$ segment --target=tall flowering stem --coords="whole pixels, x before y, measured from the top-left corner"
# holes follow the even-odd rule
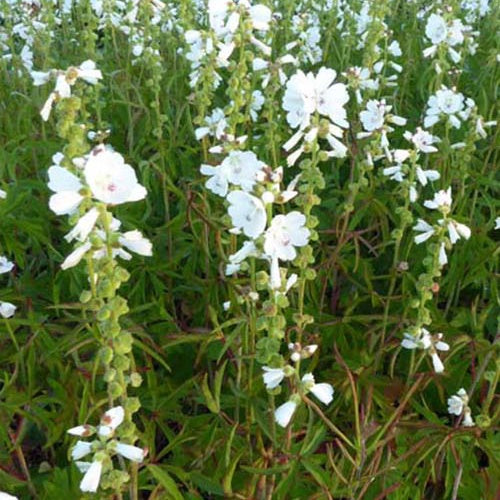
[[[66,141],[63,151],[53,156],[54,164],[48,169],[49,187],[54,193],[49,200],[49,207],[58,215],[67,215],[72,229],[64,238],[69,242],[76,242],[75,248],[60,265],[65,271],[85,260],[90,288],[81,293],[80,300],[91,314],[92,331],[100,347],[96,358],[102,370],[104,380],[107,385],[107,404],[121,415],[118,423],[109,433],[102,425],[98,433],[102,444],[84,448],[84,455],[80,442],[73,448],[72,457],[76,460],[92,451],[93,459],[91,464],[79,466],[86,473],[80,485],[82,491],[95,492],[98,488],[114,490],[119,497],[130,476],[122,459],[122,470],[114,470],[112,459],[116,445],[104,445],[111,434],[119,439],[120,445],[136,449],[132,463],[142,462],[144,451],[134,446],[139,434],[132,418],[140,406],[139,400],[129,395],[129,388],[141,385],[141,376],[136,372],[132,352],[133,336],[121,326],[121,319],[128,311],[127,300],[118,294],[119,287],[129,279],[129,272],[118,263],[117,257],[128,260],[132,257],[130,251],[146,256],[151,255],[151,243],[138,231],[120,232],[121,223],[112,216],[112,207],[119,204],[142,200],[146,195],[146,190],[138,183],[134,169],[126,163],[121,155],[102,143],[105,133],[92,134],[100,143],[92,149],[86,138],[90,128],[86,108],[88,97],[79,80],[95,85],[103,76],[90,60],[78,67],[34,73],[36,84],[43,84],[56,77],[56,87],[42,109],[42,119],[47,120],[54,105],[58,116],[57,131],[60,138]],[[137,498],[136,467],[131,468],[133,479],[130,491],[131,498]],[[81,436],[89,435],[85,428],[69,433]]]

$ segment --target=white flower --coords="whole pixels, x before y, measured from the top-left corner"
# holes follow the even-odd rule
[[[227,200],[230,204],[228,208],[228,212],[235,228],[241,229],[246,236],[253,238],[257,238],[265,229],[267,217],[265,207],[262,201],[258,198],[243,191],[231,191],[227,197]]]
[[[262,108],[263,105],[265,101],[265,99],[261,91],[260,90],[256,90],[252,92],[252,99],[250,107],[250,115],[253,121],[257,121],[258,117],[258,113]]]
[[[436,147],[432,146],[432,144],[439,142],[439,138],[422,129],[418,127],[415,133],[411,135],[411,132],[407,131],[404,133],[404,137],[415,145],[416,150],[420,152],[427,153],[436,152],[438,151]]]
[[[302,382],[308,390],[314,394],[320,401],[326,405],[330,404],[333,399],[333,395],[334,391],[333,387],[327,383],[322,383],[316,384],[314,377],[312,373],[306,373],[302,378]]]
[[[471,411],[469,407],[467,405],[464,410],[464,417],[462,423],[463,426],[466,427],[473,427],[475,424],[473,420],[471,415]]]
[[[247,191],[251,191],[256,182],[258,173],[262,170],[265,164],[257,159],[257,157],[252,151],[232,151],[222,163],[221,166],[227,169],[227,178],[229,183],[241,187],[242,190]]]
[[[386,105],[384,100],[380,101],[374,100],[369,100],[366,105],[366,109],[360,112],[360,119],[362,123],[365,130],[369,132],[379,129],[384,125],[384,117],[386,110]]]
[[[437,373],[442,373],[444,370],[444,366],[437,352],[432,352],[430,353],[433,365],[434,371]]]
[[[119,238],[119,243],[123,246],[136,253],[140,255],[147,256],[152,256],[152,245],[151,241],[143,236],[141,232],[137,230],[134,230],[123,233]]]
[[[9,318],[13,316],[17,308],[16,306],[11,303],[7,302],[1,302],[0,300],[0,315],[5,319]]]
[[[85,437],[89,436],[93,434],[95,430],[93,426],[87,425],[82,425],[74,427],[66,431],[68,434],[77,436],[81,437]]]
[[[18,500],[18,497],[16,497],[4,492],[0,492],[0,500]]]
[[[424,220],[419,218],[416,225],[412,228],[421,234],[415,236],[414,240],[417,245],[427,240],[435,233],[435,229]]]
[[[285,215],[277,215],[273,218],[270,226],[265,233],[264,246],[264,250],[268,256],[277,258],[283,260],[294,260],[297,254],[295,247],[301,247],[307,245],[311,231],[305,227],[306,217],[296,210]]]
[[[398,57],[402,55],[402,52],[399,44],[398,41],[395,40],[391,42],[391,44],[387,47],[388,53],[395,57]]]
[[[438,262],[440,266],[441,267],[442,267],[448,263],[448,259],[447,256],[444,242],[442,242],[439,249]]]
[[[124,162],[124,158],[119,153],[103,148],[96,148],[90,154],[84,169],[84,175],[93,195],[97,200],[114,205],[143,199],[146,195],[146,189],[138,183],[134,169],[129,165]]]
[[[48,170],[49,181],[48,186],[55,194],[50,197],[49,204],[50,209],[58,215],[71,214],[76,210],[83,198],[80,192],[83,186],[78,177],[57,164],[50,167]],[[61,159],[54,154],[56,161]]]
[[[403,348],[410,349],[428,349],[432,344],[431,336],[429,332],[425,328],[421,328],[417,337],[407,332],[403,333],[404,338],[401,344]]]
[[[434,170],[423,170],[420,166],[416,166],[416,175],[418,180],[422,186],[426,186],[429,180],[430,181],[432,182],[439,179],[440,178],[440,174],[438,171]]]
[[[78,67],[69,67],[66,71],[58,70],[54,70],[47,72],[31,72],[35,85],[41,85],[49,81],[50,77],[56,75],[56,83],[54,91],[50,94],[40,113],[44,121],[47,121],[50,115],[53,104],[57,99],[61,99],[71,97],[71,86],[80,78],[91,84],[96,84],[98,80],[102,78],[101,70],[97,70],[94,62],[88,59]]]
[[[458,416],[462,414],[464,407],[468,402],[468,396],[464,388],[461,388],[456,395],[451,396],[447,401],[448,405],[448,413]]]
[[[444,86],[434,94],[429,97],[427,104],[426,115],[424,118],[424,127],[429,128],[438,122],[441,116],[446,116],[451,126],[458,128],[460,127],[460,121],[456,114],[463,113],[464,107],[464,98],[463,94],[454,92],[454,91]]]
[[[447,225],[451,243],[454,244],[462,237],[467,240],[471,237],[471,230],[465,225],[457,222],[453,220],[450,220]]]
[[[428,19],[425,30],[425,34],[432,44],[436,45],[446,40],[448,32],[447,31],[447,26],[445,20],[440,16],[436,14],[431,14]]]
[[[496,217],[495,222],[495,228],[493,229],[497,230],[500,229],[500,217]]]
[[[212,111],[211,115],[207,116],[204,121],[205,121],[205,126],[200,127],[195,130],[196,139],[199,140],[208,135],[212,135],[218,139],[219,139],[224,135],[227,124],[224,112],[221,108],[217,108]]]
[[[269,23],[271,22],[272,14],[271,10],[267,6],[260,4],[249,7],[249,12],[251,20],[252,20],[253,28],[257,30],[265,31],[269,29]]]
[[[0,256],[0,274],[3,274],[9,272],[13,269],[14,265],[14,263],[10,261],[4,256]]]
[[[450,186],[446,191],[441,190],[435,194],[433,200],[427,200],[424,202],[424,206],[430,209],[435,209],[439,210],[448,209],[451,207],[452,201],[451,190]]]
[[[82,492],[96,492],[99,485],[102,469],[102,462],[98,461],[93,461],[83,478],[80,484],[80,488]]]
[[[283,100],[283,108],[287,113],[287,120],[292,129],[300,126],[302,130],[310,124],[310,116],[316,111],[327,117],[335,124],[344,128],[348,128],[347,115],[344,106],[349,100],[346,85],[338,83],[333,84],[337,74],[334,70],[321,67],[316,77],[311,73],[305,74],[300,70],[288,80]]]
[[[99,216],[99,212],[97,208],[93,207],[83,216],[79,220],[72,230],[67,234],[65,236],[66,241],[71,242],[74,238],[82,242],[86,240],[88,236],[94,227],[97,220]]]
[[[72,267],[76,266],[81,260],[86,253],[90,250],[92,245],[87,241],[82,245],[78,247],[71,253],[67,257],[61,265],[61,269],[65,270]]]
[[[137,463],[141,463],[144,459],[145,453],[144,449],[135,446],[122,443],[116,443],[116,452],[120,455],[132,461]]]
[[[258,257],[259,253],[255,245],[252,241],[245,241],[241,249],[229,256],[229,263],[226,269],[226,275],[228,275],[238,271],[240,268],[240,264],[247,258],[251,256]]]
[[[283,368],[272,368],[265,366],[261,367],[265,373],[263,373],[263,379],[267,389],[273,389],[277,387],[282,381],[285,375]]]
[[[99,435],[106,437],[112,434],[117,427],[123,422],[125,413],[122,406],[118,406],[112,408],[105,412],[101,419],[101,424],[98,429]]]
[[[0,190],[0,199],[5,199],[7,196],[7,192],[1,189]]]
[[[92,444],[88,442],[82,441],[79,440],[72,449],[71,454],[73,460],[78,460],[91,453],[92,451]]]
[[[200,169],[202,174],[212,176],[204,185],[213,193],[223,197],[227,194],[229,184],[240,186],[242,190],[249,192],[252,190],[257,180],[257,175],[263,168],[265,164],[257,159],[256,155],[252,152],[232,151],[224,160],[221,164],[215,167],[203,164]]]
[[[297,407],[297,403],[293,401],[288,401],[277,408],[275,412],[275,420],[281,427],[285,428],[289,423]]]

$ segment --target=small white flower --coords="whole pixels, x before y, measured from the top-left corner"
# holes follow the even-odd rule
[[[231,191],[227,197],[227,200],[230,204],[228,208],[228,212],[231,218],[233,224],[237,229],[241,229],[246,236],[253,238],[257,238],[265,229],[267,218],[265,206],[260,199],[243,191]]]
[[[449,220],[447,227],[451,243],[454,244],[462,237],[467,240],[471,237],[471,230],[465,225],[457,222],[453,220]]]
[[[226,275],[232,274],[240,269],[240,264],[250,256],[256,257],[260,256],[255,245],[252,241],[245,241],[241,249],[229,256],[229,260],[230,264],[226,268]]]
[[[14,304],[7,302],[0,302],[0,314],[3,318],[7,319],[13,316],[14,315],[17,308]]]
[[[93,434],[95,430],[92,426],[88,425],[82,425],[75,427],[71,428],[66,431],[68,434],[77,436],[81,437],[85,437],[89,436]]]
[[[415,133],[411,135],[411,132],[407,131],[404,134],[405,139],[413,143],[417,151],[425,153],[431,153],[439,150],[431,144],[439,143],[439,138],[422,129],[418,127]]]
[[[385,100],[380,101],[374,100],[369,100],[366,105],[366,109],[360,112],[360,119],[363,125],[363,127],[367,132],[371,132],[378,129],[382,128],[384,124],[384,118],[386,110],[386,105]]]
[[[273,218],[270,226],[265,233],[264,246],[264,250],[268,256],[275,257],[281,260],[294,260],[297,254],[295,247],[301,247],[307,245],[311,231],[305,227],[306,217],[296,210],[285,215],[278,215]]]
[[[473,427],[475,424],[473,420],[471,415],[471,411],[469,407],[467,405],[464,410],[464,417],[462,423],[463,426],[466,427]]]
[[[415,236],[414,240],[416,244],[421,244],[427,240],[435,233],[435,229],[423,219],[418,219],[416,225],[412,228],[416,231],[420,233],[419,235]]]
[[[462,414],[464,407],[468,402],[468,397],[466,392],[464,388],[461,388],[456,395],[451,396],[447,401],[448,405],[448,413],[458,416]]]
[[[434,370],[437,373],[442,373],[444,370],[444,366],[437,352],[430,352]]]
[[[448,259],[447,256],[444,242],[442,242],[440,246],[439,251],[438,260],[440,267],[442,267],[448,263]]]
[[[446,191],[442,190],[438,191],[434,196],[434,200],[425,200],[424,205],[426,208],[438,210],[448,209],[451,207],[452,201],[451,190],[451,186]]]
[[[80,484],[80,488],[82,492],[96,492],[99,485],[101,475],[102,471],[102,462],[98,461],[94,461],[90,466],[84,476]]]
[[[141,232],[137,230],[134,230],[123,233],[119,238],[119,243],[123,246],[136,253],[140,255],[147,256],[152,256],[152,245],[151,241],[143,236]]]
[[[285,428],[289,423],[297,407],[297,403],[294,401],[288,401],[277,408],[275,412],[275,420],[281,427]]]
[[[18,497],[13,496],[5,492],[0,492],[0,500],[18,500]]]
[[[72,459],[74,460],[78,460],[91,453],[92,451],[92,444],[88,442],[82,441],[79,440],[73,447],[71,453]]]
[[[99,212],[97,208],[93,207],[83,216],[79,220],[72,230],[67,234],[65,236],[66,241],[71,242],[74,238],[81,242],[85,241],[90,233],[94,227],[97,220],[99,216]]]
[[[0,256],[0,274],[2,274],[10,272],[14,267],[14,263],[10,261],[4,256]]]
[[[423,170],[421,167],[417,166],[416,168],[416,172],[417,178],[420,183],[422,186],[426,186],[429,180],[430,181],[432,182],[439,179],[440,178],[440,174],[438,171],[434,170]]]
[[[119,425],[123,422],[125,414],[122,406],[118,406],[112,408],[105,412],[101,419],[101,424],[98,429],[99,435],[105,437],[110,436]]]
[[[87,241],[80,246],[76,248],[73,252],[69,254],[61,265],[61,269],[65,270],[75,266],[79,263],[85,254],[90,250],[92,245]]]
[[[5,199],[7,196],[7,192],[1,189],[0,190],[0,199]]]
[[[78,177],[57,164],[50,167],[48,170],[49,181],[48,186],[55,194],[50,197],[49,204],[50,209],[58,215],[71,214],[76,210],[83,198],[80,192],[83,186]],[[58,156],[55,160],[60,159]]]
[[[441,43],[446,40],[448,32],[447,25],[444,19],[440,16],[436,14],[431,14],[428,19],[425,30],[425,34],[432,44],[436,45]]]
[[[97,200],[114,205],[143,199],[146,195],[146,191],[144,187],[138,183],[135,171],[130,165],[126,164],[123,157],[118,153],[105,148],[96,148],[90,154],[84,169],[84,175],[87,183],[91,190],[93,195]]]
[[[264,365],[262,368],[264,372],[262,376],[267,390],[277,388],[282,381],[285,375],[284,369],[280,368],[271,368]]]
[[[390,54],[395,57],[398,57],[402,55],[402,53],[399,42],[395,40],[393,40],[387,49],[389,53]]]
[[[303,129],[309,125],[311,115],[316,111],[327,117],[335,124],[343,128],[348,128],[347,115],[344,106],[350,99],[345,84],[333,83],[337,75],[334,70],[322,67],[315,76],[311,73],[305,74],[300,70],[288,80],[283,100],[283,108],[287,113],[287,121],[292,128],[299,127]]]
[[[135,446],[122,443],[116,443],[116,452],[120,455],[134,462],[138,463],[142,463],[143,459],[144,459],[145,453],[144,449]]]
[[[313,393],[316,398],[326,405],[330,404],[333,399],[333,395],[334,391],[333,387],[327,383],[322,383],[316,384],[314,377],[312,373],[306,373],[302,378],[302,382],[305,386],[306,389]]]

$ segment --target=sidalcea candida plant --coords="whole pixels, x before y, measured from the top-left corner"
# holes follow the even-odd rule
[[[52,193],[48,206],[57,215],[66,215],[71,229],[63,238],[75,247],[60,265],[64,271],[85,262],[89,287],[80,293],[80,300],[90,317],[90,328],[99,348],[95,359],[107,387],[107,404],[110,408],[101,419],[101,425],[97,430],[85,425],[67,431],[72,435],[87,436],[96,433],[98,439],[92,443],[79,442],[71,449],[74,461],[92,453],[92,462],[76,463],[85,474],[80,485],[82,491],[95,492],[99,489],[115,491],[120,499],[127,482],[132,478],[130,489],[131,498],[137,498],[137,465],[146,453],[135,445],[138,435],[132,416],[140,407],[139,399],[129,394],[131,388],[140,386],[142,378],[136,371],[132,351],[133,337],[131,332],[123,329],[120,318],[128,312],[127,300],[118,294],[119,286],[129,279],[129,274],[119,260],[131,260],[133,253],[144,256],[152,256],[152,244],[138,230],[122,231],[120,221],[113,216],[113,208],[124,203],[137,202],[147,197],[146,189],[139,183],[134,169],[126,163],[122,155],[103,142],[91,148],[86,139],[89,129],[88,116],[83,110],[86,99],[78,87],[80,79],[94,86],[103,76],[92,61],[87,61],[78,67],[33,73],[35,84],[40,85],[56,79],[56,86],[41,111],[42,118],[47,121],[54,106],[57,117],[57,131],[61,139],[66,141],[62,151],[54,155],[53,164],[48,170],[48,186]],[[111,458],[115,453],[128,458],[135,466],[115,469]]]

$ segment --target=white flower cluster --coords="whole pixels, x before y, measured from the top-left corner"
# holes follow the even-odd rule
[[[84,475],[79,487],[82,492],[96,492],[100,483],[103,472],[110,472],[113,468],[111,457],[118,455],[137,463],[141,463],[146,455],[146,450],[130,444],[123,443],[115,438],[115,431],[123,422],[125,415],[123,407],[118,406],[112,408],[105,412],[98,427],[87,425],[82,425],[69,429],[67,433],[74,436],[85,437],[96,435],[96,439],[89,441],[78,440],[71,451],[71,455],[78,468]],[[92,453],[93,457],[92,461],[81,461],[80,459]]]
[[[426,36],[432,45],[423,50],[424,57],[430,57],[435,55],[438,51],[438,47],[444,47],[453,63],[459,63],[463,57],[457,49],[464,44],[467,48],[469,53],[473,55],[478,47],[473,38],[478,35],[478,32],[472,31],[471,27],[463,24],[460,19],[448,19],[438,14],[433,13],[429,17],[426,24],[425,31]],[[440,71],[438,64],[436,68],[439,73]]]
[[[232,151],[218,166],[202,164],[200,173],[210,176],[205,185],[211,192],[225,198],[228,203],[228,212],[233,225],[231,232],[244,235],[250,239],[245,241],[241,249],[229,257],[229,263],[226,268],[226,274],[232,274],[240,270],[244,260],[251,256],[263,259],[270,263],[271,287],[275,290],[283,290],[279,261],[293,261],[297,255],[296,248],[307,245],[310,232],[305,226],[305,216],[295,210],[285,215],[276,215],[268,222],[267,205],[274,203],[282,204],[292,199],[298,193],[294,190],[297,179],[285,190],[281,189],[283,169],[279,168],[272,172],[252,151]]]
[[[268,7],[262,4],[252,5],[247,0],[233,1],[208,0],[208,15],[209,25],[200,30],[189,30],[185,32],[185,40],[187,45],[186,58],[191,63],[190,84],[192,88],[196,87],[202,75],[202,69],[211,58],[215,59],[215,68],[224,68],[228,66],[230,57],[235,49],[234,36],[239,27],[242,16],[249,21],[248,34],[250,41],[258,50],[267,55],[271,54],[271,48],[263,42],[257,38],[256,34],[268,31],[272,17],[272,12]],[[223,78],[216,72],[212,72],[211,76],[214,90],[221,84]]]
[[[49,201],[49,208],[58,215],[74,215],[80,213],[79,209],[81,205],[89,208],[77,221],[73,228],[64,238],[69,242],[77,239],[79,246],[66,258],[61,267],[67,269],[76,265],[90,251],[95,259],[105,256],[103,248],[95,248],[91,240],[92,235],[103,244],[109,236],[112,241],[113,255],[129,260],[131,256],[127,250],[146,256],[152,256],[152,244],[137,230],[119,233],[121,222],[113,218],[107,229],[102,223],[98,207],[92,200],[108,205],[115,205],[145,199],[146,189],[138,183],[135,172],[131,166],[126,164],[122,156],[110,148],[101,145],[93,149],[86,157],[73,160],[73,171],[61,165],[65,158],[60,152],[53,156],[54,164],[48,170],[49,181],[48,188],[54,192]]]
[[[460,388],[456,394],[451,396],[447,401],[448,405],[448,413],[452,415],[461,416],[463,415],[462,425],[465,427],[471,427],[475,425],[471,415],[471,410],[468,404],[469,402],[469,398],[467,393],[464,388]]]
[[[428,100],[424,120],[424,128],[430,128],[441,120],[446,120],[454,128],[459,129],[461,125],[461,120],[466,121],[469,117],[475,105],[474,101],[470,98],[465,99],[463,94],[458,92],[454,89],[450,89],[443,85],[435,94],[430,96]]]
[[[302,6],[297,8],[297,13],[292,18],[291,32],[295,40],[289,43],[285,46],[285,50],[289,51],[297,47],[298,49],[297,58],[300,63],[308,64],[316,64],[321,62],[323,52],[321,46],[321,42],[320,21],[316,12],[312,11],[308,11]]]
[[[439,265],[442,267],[448,263],[446,248],[455,244],[460,238],[469,239],[471,235],[469,227],[450,218],[449,215],[451,209],[452,199],[450,186],[446,191],[442,190],[437,192],[432,200],[426,200],[423,205],[429,209],[438,211],[445,217],[437,221],[438,226],[446,227],[449,237],[446,241],[441,242],[439,253]],[[413,229],[419,233],[414,239],[416,244],[420,244],[426,241],[436,233],[436,227],[432,226],[422,219],[418,219],[417,223]]]
[[[287,113],[286,118],[291,128],[298,130],[283,147],[285,151],[289,151],[303,140],[303,144],[288,156],[287,162],[289,166],[294,165],[305,149],[305,145],[312,142],[319,136],[324,136],[331,148],[327,153],[329,157],[343,158],[347,152],[347,148],[339,139],[343,139],[343,129],[348,129],[347,113],[344,107],[349,98],[346,86],[341,83],[334,83],[337,73],[332,69],[321,67],[316,76],[311,72],[306,74],[299,69],[288,81],[283,99],[283,108]],[[319,125],[312,125],[312,119],[315,115],[326,118],[329,122],[326,131],[320,131]]]
[[[431,169],[424,170],[417,162],[421,153],[432,153],[438,150],[433,144],[440,142],[439,138],[434,136],[418,127],[414,134],[409,131],[404,132],[404,136],[408,141],[412,143],[415,153],[414,160],[415,176],[419,184],[424,187],[430,182],[434,182],[440,178],[440,174],[437,170]],[[412,156],[412,151],[405,149],[396,149],[391,152],[392,160],[395,164],[383,169],[383,175],[387,176],[392,180],[401,183],[406,180],[411,168],[404,163]],[[417,182],[409,182],[408,189],[408,196],[411,203],[413,203],[418,199]]]
[[[67,98],[71,97],[71,88],[79,78],[91,84],[96,84],[102,77],[101,71],[97,69],[95,64],[92,60],[87,60],[77,67],[71,67],[66,70],[58,70],[54,69],[46,72],[35,71],[31,71],[34,86],[40,86],[55,78],[56,82],[55,89],[49,96],[40,113],[44,121],[48,120],[54,103],[61,99]]]
[[[263,366],[263,380],[267,390],[271,391],[279,387],[284,378],[295,377],[298,382],[299,393],[291,396],[288,401],[279,406],[275,411],[275,419],[278,424],[283,427],[287,427],[301,400],[300,395],[306,395],[310,392],[319,400],[326,405],[329,405],[333,399],[334,390],[330,383],[316,383],[312,373],[306,373],[299,381],[299,375],[296,367],[289,365],[279,368],[272,368],[267,366]],[[290,359],[295,363],[302,359],[306,359],[313,355],[316,351],[318,346],[314,344],[303,348],[297,343],[291,343],[288,347],[291,352]]]
[[[392,106],[386,104],[385,99],[379,100],[372,99],[368,101],[365,108],[359,115],[364,131],[358,133],[356,138],[361,139],[376,136],[378,144],[381,148],[389,161],[392,161],[393,157],[390,150],[390,146],[387,134],[394,131],[394,128],[389,125],[389,123],[400,126],[406,125],[406,119],[397,115],[391,114]],[[371,160],[375,161],[379,158],[376,157]]]
[[[439,356],[438,351],[449,351],[449,346],[446,342],[442,341],[443,335],[441,332],[432,336],[426,328],[421,327],[414,333],[403,332],[404,338],[401,343],[402,347],[412,350],[415,349],[420,349],[425,351],[430,355],[434,369],[436,373],[442,373],[444,370],[444,366]]]
[[[16,310],[16,306],[10,302],[0,301],[0,315],[4,318],[9,318],[13,316]],[[0,256],[0,274],[5,274],[10,272],[14,267],[14,263],[10,261],[4,256]]]

